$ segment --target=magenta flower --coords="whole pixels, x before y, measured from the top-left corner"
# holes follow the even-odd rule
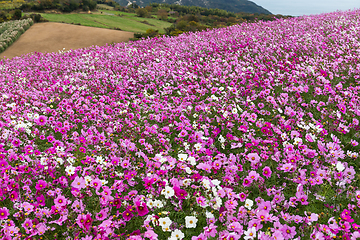
[[[36,122],[38,125],[42,126],[46,124],[47,122],[47,117],[42,115],[40,115]]]
[[[79,226],[80,227],[84,229],[85,227],[86,215],[84,214],[79,214],[76,220],[76,222]]]
[[[146,216],[144,215],[148,214],[149,211],[147,207],[146,203],[140,201],[136,201],[135,204],[136,209],[137,209],[139,217],[140,216]]]
[[[130,221],[133,216],[133,213],[127,209],[123,212],[123,214],[122,215],[125,221]]]
[[[112,165],[117,166],[118,166],[120,161],[118,157],[112,157],[111,162]]]
[[[15,147],[19,147],[22,142],[18,139],[14,139],[12,142],[12,145]]]
[[[267,177],[265,178],[270,178],[272,173],[271,168],[267,166],[263,168],[263,176]]]
[[[9,216],[9,211],[6,207],[2,207],[1,209],[0,207],[0,220],[4,220],[8,218],[7,217]]]
[[[185,199],[188,194],[185,190],[181,189],[178,187],[174,187],[175,195],[180,199]]]
[[[248,178],[245,178],[243,181],[243,185],[244,187],[248,187],[252,184],[252,180]]]
[[[79,150],[81,153],[86,153],[86,148],[82,147],[80,147]]]
[[[346,112],[346,105],[342,104],[339,104],[338,107],[341,113],[342,112],[344,115]]]
[[[244,202],[246,200],[247,196],[244,192],[240,192],[242,193],[239,193],[239,198],[241,202]]]
[[[16,191],[12,191],[9,196],[10,200],[12,201],[16,201],[18,198],[18,193]]]
[[[45,206],[45,198],[43,194],[41,194],[41,195],[36,198],[36,199],[38,203],[38,205],[43,206]]]
[[[35,186],[36,190],[40,191],[41,190],[46,188],[47,186],[47,182],[43,180],[39,180]]]
[[[52,142],[56,139],[51,135],[49,135],[47,138],[48,142]]]
[[[8,166],[8,162],[4,160],[0,160],[0,169],[4,169]]]
[[[86,230],[89,230],[90,226],[91,227],[93,220],[91,216],[91,214],[86,214],[84,226]]]

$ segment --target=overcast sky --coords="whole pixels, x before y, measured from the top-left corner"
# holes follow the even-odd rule
[[[360,7],[360,0],[249,0],[259,5],[268,10],[274,14],[290,15],[295,16],[307,15],[332,12],[339,10],[353,10],[354,8],[359,9]]]

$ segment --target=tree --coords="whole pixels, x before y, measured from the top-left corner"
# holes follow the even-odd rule
[[[143,17],[143,18],[147,16],[148,12],[145,8],[138,8],[137,10],[136,8],[136,13],[138,17]]]
[[[166,20],[168,17],[168,12],[164,9],[159,9],[157,13],[159,19],[164,20]]]

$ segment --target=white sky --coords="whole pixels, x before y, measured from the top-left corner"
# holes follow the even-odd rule
[[[270,11],[271,13],[276,14],[289,15],[296,16],[316,14],[333,12],[339,10],[352,10],[360,8],[360,0],[249,0],[255,3]]]

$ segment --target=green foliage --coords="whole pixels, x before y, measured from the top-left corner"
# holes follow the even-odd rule
[[[16,9],[14,13],[13,14],[12,19],[15,20],[20,20],[22,16],[22,11],[20,9]]]
[[[137,16],[139,17],[143,17],[143,18],[147,16],[148,15],[148,11],[144,8],[137,8],[139,9],[135,9],[137,10],[135,11]]]

